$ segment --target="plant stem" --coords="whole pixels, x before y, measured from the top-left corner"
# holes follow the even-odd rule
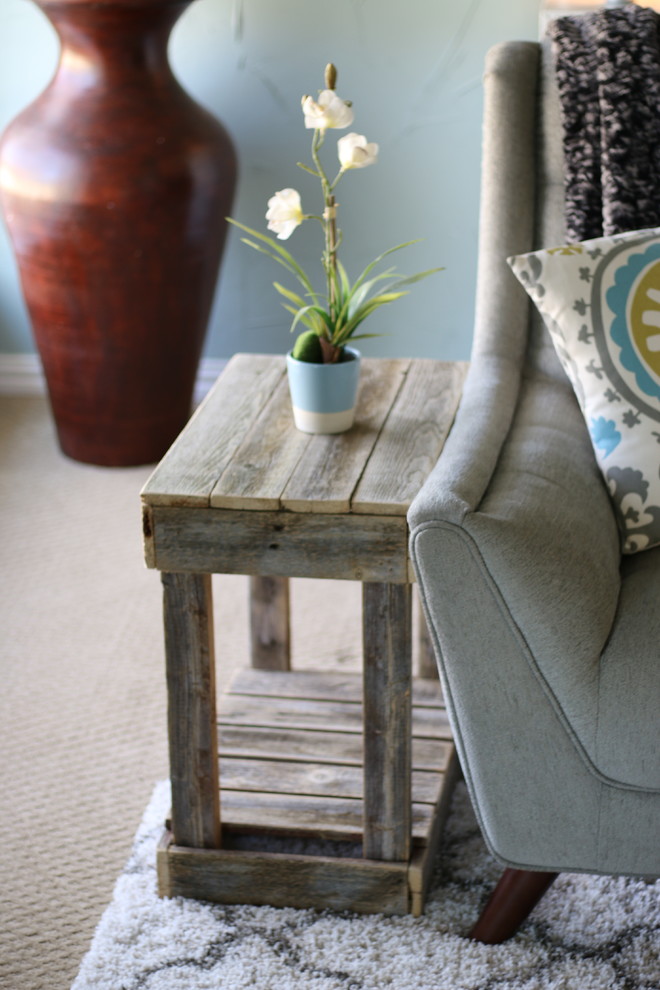
[[[336,220],[336,212],[337,208],[333,190],[338,178],[331,185],[324,170],[319,157],[319,150],[323,143],[325,135],[323,131],[316,129],[312,141],[312,157],[321,181],[324,204],[323,223],[325,240],[324,265],[326,276],[328,305],[328,309],[332,319],[336,320],[337,298],[337,258],[338,238]],[[325,327],[324,334],[330,347],[323,347],[324,363],[334,363],[338,358],[341,350],[332,343],[332,335]]]

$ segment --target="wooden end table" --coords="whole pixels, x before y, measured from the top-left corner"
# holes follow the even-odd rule
[[[172,811],[158,853],[159,892],[220,902],[420,914],[458,765],[437,679],[411,677],[411,586],[414,579],[408,548],[407,508],[440,454],[459,400],[466,364],[424,360],[364,359],[356,423],[347,434],[311,437],[293,427],[284,358],[259,355],[236,355],[142,491],[146,563],[163,573]],[[294,577],[354,580],[363,583],[363,674],[292,671],[288,661],[288,579]],[[252,667],[239,673],[217,707],[210,575],[217,573],[252,575]],[[301,840],[326,843],[309,853]]]

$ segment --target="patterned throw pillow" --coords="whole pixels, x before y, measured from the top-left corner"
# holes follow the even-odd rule
[[[633,553],[660,544],[660,227],[606,237],[508,258],[508,263],[542,315],[561,362],[573,386],[590,433],[596,459],[611,494],[623,536],[623,553]]]

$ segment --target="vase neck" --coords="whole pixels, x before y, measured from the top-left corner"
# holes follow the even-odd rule
[[[172,28],[191,0],[165,0],[157,4],[150,0],[139,0],[128,5],[122,0],[107,0],[101,3],[86,3],[79,0],[60,0],[54,3],[50,0],[36,0],[55,28],[61,43],[60,70],[67,74],[112,76],[118,74],[125,78],[133,74],[141,74],[146,70],[153,74],[171,75],[167,55],[167,45]]]

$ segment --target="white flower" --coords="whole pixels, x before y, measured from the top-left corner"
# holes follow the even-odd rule
[[[361,168],[365,167],[376,162],[379,148],[377,143],[368,143],[365,136],[354,133],[350,133],[338,140],[338,154],[342,169]]]
[[[268,208],[266,215],[268,229],[274,231],[279,239],[287,239],[303,219],[300,195],[295,189],[287,188],[277,192],[268,201]]]
[[[305,127],[308,128],[324,130],[328,128],[341,128],[349,126],[353,122],[354,115],[350,106],[336,94],[334,90],[327,89],[320,92],[318,102],[309,96],[303,97],[302,107],[305,118]]]

